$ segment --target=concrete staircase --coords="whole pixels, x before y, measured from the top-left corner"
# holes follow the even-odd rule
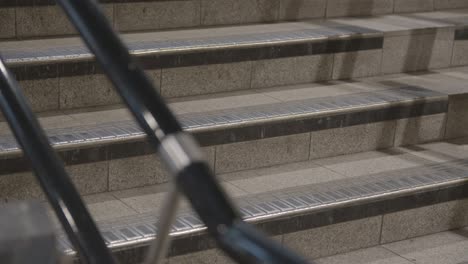
[[[317,263],[324,264],[346,264],[344,263],[359,264],[365,263],[368,264],[386,263],[399,264],[406,264],[415,263],[422,264],[457,263],[466,263],[468,257],[465,251],[468,241],[466,235],[467,229],[465,228],[423,236],[417,238],[404,240],[379,246],[359,250],[320,259],[317,260]]]
[[[313,259],[461,227],[468,225],[468,140],[468,107],[468,8],[468,0],[231,0],[168,1],[148,0],[102,0],[103,9],[131,50],[140,61],[187,131],[192,132],[204,149],[207,159],[246,219],[285,245]],[[100,68],[52,0],[5,0],[0,3],[0,54],[7,60],[55,147],[101,228],[107,242],[122,263],[139,263],[148,244],[155,234],[155,217],[167,187],[168,175]],[[3,202],[44,197],[5,121],[0,123],[0,196]],[[197,217],[185,203],[173,228],[174,241],[168,263],[229,263],[227,259],[215,246]],[[73,256],[74,252],[65,238],[60,238],[61,251]]]

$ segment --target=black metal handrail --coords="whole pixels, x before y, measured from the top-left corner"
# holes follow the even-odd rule
[[[2,58],[0,58],[0,106],[16,138],[30,162],[37,178],[58,218],[72,243],[80,256],[89,263],[97,264],[108,263],[114,263],[113,258],[106,246],[91,216],[85,206],[79,194],[65,170],[63,164],[50,145],[46,136],[20,89],[18,84],[13,76],[8,70]]]
[[[242,263],[307,263],[304,259],[288,251],[258,232],[243,221],[220,186],[200,153],[200,149],[190,135],[184,133],[178,121],[158,94],[140,66],[136,62],[104,16],[97,3],[92,0],[57,0],[81,35],[88,47],[95,55],[97,59],[155,148],[161,155],[175,177],[176,186],[188,199],[222,249],[235,260]],[[63,165],[55,154],[39,124],[20,91],[16,82],[6,68],[4,63],[0,60],[1,75],[0,83],[1,87],[0,105],[16,137],[32,164],[40,183],[66,231],[79,254],[90,263],[115,263],[90,215],[65,171]]]
[[[188,199],[222,249],[228,253],[232,258],[242,263],[306,263],[306,261],[269,240],[242,221],[232,204],[214,177],[206,163],[200,159],[197,152],[199,147],[187,136],[183,134],[181,127],[140,66],[130,54],[126,47],[111,27],[97,3],[91,0],[57,0],[81,35],[88,47],[95,55],[102,68],[112,82],[155,148],[160,152],[176,178],[177,187]]]

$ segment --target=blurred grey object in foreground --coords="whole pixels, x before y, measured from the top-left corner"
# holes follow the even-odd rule
[[[57,254],[55,237],[52,225],[47,215],[45,207],[38,202],[26,202],[16,203],[17,202],[3,205],[0,211],[0,259],[2,264],[51,263],[57,263]]]

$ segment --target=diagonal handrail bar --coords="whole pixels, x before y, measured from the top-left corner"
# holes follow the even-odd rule
[[[306,263],[306,261],[265,237],[245,223],[241,219],[204,160],[197,144],[191,136],[183,132],[180,125],[139,65],[130,54],[127,48],[114,31],[96,2],[92,0],[57,0],[58,4],[62,7],[90,50],[95,54],[96,58],[139,124],[148,136],[150,142],[160,154],[174,176],[177,187],[188,199],[193,207],[207,227],[208,231],[216,240],[221,248],[237,261],[243,263]]]
[[[37,178],[59,220],[73,245],[82,259],[92,264],[115,263],[100,233],[89,212],[81,199],[80,195],[65,170],[63,163],[50,145],[46,136],[14,77],[5,65],[4,61],[0,57],[0,107],[3,112],[14,135],[31,164]]]

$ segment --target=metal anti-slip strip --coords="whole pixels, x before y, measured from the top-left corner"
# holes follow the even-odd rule
[[[293,188],[270,193],[250,196],[239,198],[237,202],[241,213],[247,221],[256,221],[263,219],[273,218],[278,215],[289,216],[299,213],[303,214],[318,208],[329,207],[339,203],[348,202],[376,197],[381,200],[383,195],[391,195],[414,190],[416,195],[421,193],[421,187],[430,187],[453,181],[468,180],[468,160],[457,160],[448,162],[372,175]],[[146,242],[157,234],[155,219],[145,214],[125,219],[117,226],[102,226],[102,232],[108,246],[116,248]],[[171,231],[172,235],[185,234],[201,231],[204,227],[198,216],[191,212],[185,212],[178,215]],[[59,249],[69,254],[75,253],[64,236],[59,238]]]
[[[254,33],[250,34],[214,37],[200,39],[160,41],[131,41],[127,43],[132,53],[145,53],[166,51],[189,50],[216,47],[232,47],[261,44],[271,44],[295,41],[304,41],[344,35],[378,33],[378,31],[362,28],[354,27],[328,28],[330,27],[322,28],[304,29],[292,31],[284,31],[264,33]],[[92,56],[88,49],[83,46],[76,45],[65,47],[40,47],[34,50],[14,50],[1,52],[7,63],[11,63],[35,61],[41,60],[77,58],[84,57],[84,58]]]
[[[420,88],[408,87],[404,88],[337,96],[311,99],[231,109],[220,111],[181,115],[180,119],[184,129],[190,131],[194,129],[210,129],[208,128],[227,125],[244,124],[247,122],[254,122],[274,120],[278,118],[293,118],[297,116],[313,115],[356,108],[362,108],[375,105],[379,105],[392,104],[394,107],[397,103],[417,100],[423,98],[428,99],[442,96],[442,94],[433,91]],[[131,139],[137,137],[143,137],[144,134],[135,122],[130,120],[110,123],[104,123],[93,126],[80,127],[80,126],[50,130],[46,132],[52,145],[57,146],[70,146],[93,142]],[[12,136],[4,136],[0,138],[0,152],[15,152],[19,151],[19,147]],[[355,100],[358,98],[362,100]]]

